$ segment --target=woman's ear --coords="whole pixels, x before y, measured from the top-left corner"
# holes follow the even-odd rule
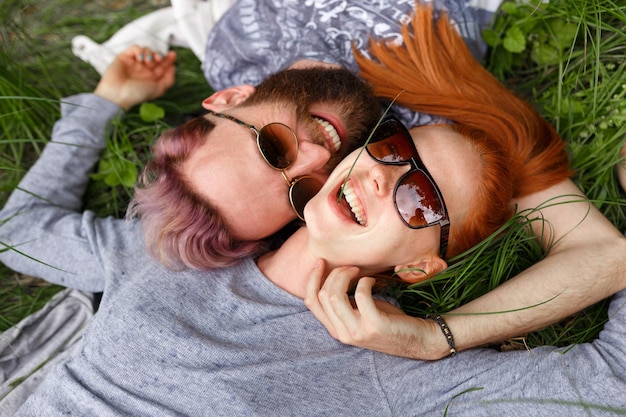
[[[433,277],[440,272],[447,268],[447,262],[437,255],[433,255],[433,257],[425,260],[403,265],[399,265],[394,268],[394,271],[401,280],[408,283],[415,283],[424,281]]]
[[[210,96],[203,100],[202,105],[205,109],[217,112],[225,111],[238,105],[244,101],[256,91],[255,87],[251,85],[247,84],[236,86],[217,91]]]

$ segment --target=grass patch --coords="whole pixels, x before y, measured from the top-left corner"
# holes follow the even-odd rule
[[[0,32],[0,204],[4,204],[10,193],[37,158],[50,137],[52,127],[60,115],[59,104],[62,97],[82,92],[92,91],[99,79],[98,73],[71,53],[71,38],[82,33],[101,43],[125,24],[147,12],[170,5],[168,1],[142,1],[86,2],[79,0],[55,0],[43,3],[30,0],[19,0],[11,2],[0,2],[0,17],[3,22]],[[149,146],[166,127],[180,123],[187,113],[198,111],[201,100],[211,93],[200,70],[197,58],[189,50],[178,50],[177,83],[165,96],[154,102],[165,110],[166,119],[147,123],[139,116],[139,108],[132,109],[123,119],[114,123],[102,160],[88,187],[84,208],[94,211],[102,216],[123,216],[132,191],[131,185],[149,155]],[[30,313],[39,309],[60,287],[17,274],[0,264],[0,333]]]
[[[602,213],[621,230],[626,230],[626,199],[615,174],[615,167],[620,159],[619,151],[626,137],[626,5],[600,0],[567,0],[544,2],[531,0],[521,4],[505,1],[491,27],[484,31],[484,37],[490,46],[484,65],[506,85],[534,105],[541,114],[552,123],[566,141],[575,175],[573,179]],[[544,254],[537,242],[526,234],[528,218],[523,213],[513,219],[500,237],[489,239],[462,256],[460,261],[430,282],[412,286],[398,294],[405,308],[414,314],[423,314],[434,311],[445,312],[486,292],[543,258]],[[607,318],[608,302],[603,301],[560,323],[521,339],[507,342],[509,347],[522,348],[546,344],[562,346],[591,340],[597,336]]]
[[[559,0],[546,4],[533,0],[525,5],[506,2],[485,37],[491,47],[485,62],[486,67],[512,89],[534,104],[567,141],[577,183],[603,213],[621,230],[626,230],[626,202],[614,174],[614,167],[619,159],[618,152],[626,134],[626,29],[626,6],[603,0]],[[0,16],[5,25],[0,29],[0,197],[1,204],[40,153],[58,116],[58,101],[61,97],[93,89],[98,79],[95,70],[71,54],[70,41],[74,35],[85,34],[102,43],[123,25],[148,11],[168,5],[168,1],[123,1],[85,3],[79,0],[54,0],[44,4],[30,0],[19,0],[15,2],[0,2]],[[199,110],[199,102],[210,93],[197,60],[189,51],[179,50],[176,87],[155,103],[165,109],[166,119],[154,122],[144,122],[136,109],[114,124],[98,172],[93,176],[85,201],[85,207],[102,215],[122,216],[131,193],[130,183],[147,158],[147,148],[164,128],[180,122],[184,115]],[[528,218],[521,212],[498,238],[489,239],[469,252],[435,280],[412,287],[397,294],[405,307],[416,315],[433,310],[444,312],[487,291],[541,259],[545,252],[526,234]],[[0,272],[0,332],[42,305],[59,287],[40,284],[4,268]],[[509,341],[513,345],[565,344],[590,340],[595,337],[606,319],[606,303],[599,303],[567,321],[530,335],[523,341]]]
[[[603,213],[621,230],[626,230],[626,211],[624,207],[624,195],[617,181],[614,167],[620,159],[619,152],[626,136],[626,6],[622,2],[595,0],[554,1],[545,3],[534,0],[523,6],[505,3],[499,18],[485,37],[492,46],[487,62],[487,68],[536,107],[544,117],[552,123],[569,145],[572,167],[576,172],[574,180]]]

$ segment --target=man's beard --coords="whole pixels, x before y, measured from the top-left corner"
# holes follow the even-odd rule
[[[256,87],[256,92],[245,101],[244,106],[272,103],[295,105],[298,118],[302,120],[310,119],[309,108],[314,104],[329,104],[338,105],[347,131],[347,136],[342,142],[341,148],[331,158],[326,167],[331,170],[346,156],[355,149],[363,145],[369,133],[381,116],[381,110],[379,101],[375,96],[370,86],[350,71],[343,68],[332,68],[314,67],[303,69],[290,69],[279,72],[269,77]]]

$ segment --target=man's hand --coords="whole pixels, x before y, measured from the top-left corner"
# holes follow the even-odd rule
[[[176,59],[176,52],[170,51],[165,57],[153,52],[149,49],[136,46],[132,46],[119,54],[105,72],[96,88],[94,93],[115,103],[126,110],[137,104],[160,97],[175,83],[175,70],[174,63]]]
[[[355,267],[347,267],[337,268],[331,271],[323,284],[324,265],[321,261],[312,272],[307,285],[305,304],[317,318],[327,329],[332,336],[343,343],[389,354],[417,359],[430,360],[439,359],[449,354],[449,347],[437,324],[431,320],[426,320],[406,315],[401,309],[381,300],[375,300],[372,295],[372,289],[375,282],[375,278],[367,277],[358,279],[353,301],[347,294],[352,281],[358,278],[359,270]]]

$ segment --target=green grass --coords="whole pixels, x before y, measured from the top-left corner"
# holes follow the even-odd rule
[[[583,190],[620,230],[626,230],[626,201],[615,179],[614,167],[626,133],[626,7],[607,0],[560,0],[546,4],[522,6],[506,4],[485,37],[492,46],[485,64],[497,77],[534,104],[568,142],[576,181]],[[0,16],[4,24],[0,32],[0,204],[4,201],[47,142],[52,125],[59,115],[58,100],[64,96],[93,89],[99,76],[93,69],[71,54],[70,41],[73,36],[84,33],[97,41],[104,41],[126,22],[160,6],[146,0],[136,1],[129,8],[124,2],[86,3],[81,0],[54,0],[43,3],[31,0],[0,2]],[[102,215],[122,216],[131,192],[129,185],[147,157],[147,147],[167,125],[179,123],[181,115],[198,110],[198,104],[209,92],[195,57],[188,51],[179,51],[176,86],[156,103],[165,109],[167,119],[154,122],[144,122],[136,109],[115,124],[98,172],[92,179],[84,206]],[[406,309],[415,314],[433,310],[446,311],[489,290],[542,258],[544,254],[537,242],[526,234],[527,220],[523,213],[511,222],[499,239],[488,240],[470,252],[435,280],[397,293]],[[3,268],[0,272],[0,332],[37,309],[58,289]],[[523,342],[511,341],[512,345],[565,344],[589,340],[596,336],[606,317],[606,303],[601,303],[564,322],[528,336]]]
[[[600,0],[578,0],[542,2],[533,0],[524,5],[505,3],[493,25],[483,34],[491,47],[484,64],[494,75],[535,106],[544,117],[552,123],[567,142],[576,182],[597,207],[621,230],[626,230],[626,200],[615,174],[615,166],[620,159],[619,151],[626,137],[626,4]],[[484,293],[541,259],[545,255],[535,240],[529,238],[525,232],[528,220],[523,214],[512,220],[504,234],[497,239],[485,241],[435,279],[400,292],[401,301],[407,310],[415,314],[424,314],[432,311],[445,312]],[[524,341],[510,341],[519,347],[547,344],[564,345],[591,340],[597,336],[606,318],[607,301],[603,301],[560,323],[527,336]]]
[[[2,204],[37,157],[49,138],[54,123],[59,117],[59,100],[63,97],[81,92],[92,91],[99,78],[97,71],[71,54],[70,42],[73,36],[84,34],[99,42],[105,41],[123,25],[151,10],[168,5],[167,1],[102,2],[85,2],[81,0],[56,0],[49,2],[20,0],[0,3],[0,14],[3,24],[0,28],[0,204]],[[134,109],[122,120],[115,123],[97,174],[92,179],[85,198],[85,207],[103,216],[110,215],[122,217],[131,194],[136,173],[148,156],[148,147],[165,127],[179,123],[184,114],[200,110],[199,102],[211,93],[200,70],[197,58],[189,50],[178,50],[177,79],[175,87],[156,103],[167,111],[165,120],[147,123],[139,115],[138,109]],[[0,264],[0,332],[11,326],[30,313],[40,308],[60,287],[46,284],[42,281],[14,273]]]
[[[520,7],[506,6],[503,14],[487,37],[493,46],[486,66],[511,87],[537,106],[538,110],[549,120],[568,143],[573,168],[576,172],[575,181],[590,199],[597,201],[597,207],[621,230],[626,230],[626,211],[624,207],[624,196],[616,180],[614,168],[619,159],[619,150],[626,136],[626,3],[607,0],[572,0]],[[524,44],[506,43],[510,32],[523,34]],[[621,205],[613,204],[620,201]]]

